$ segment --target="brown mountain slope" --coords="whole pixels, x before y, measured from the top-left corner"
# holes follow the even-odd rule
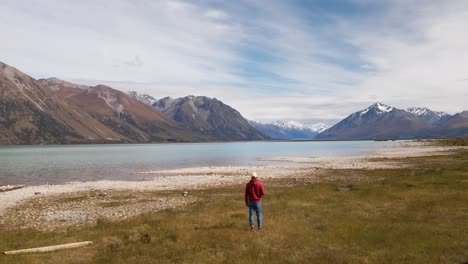
[[[123,93],[104,86],[88,87],[69,83],[56,79],[36,80],[12,67],[0,62],[0,144],[56,144],[79,143],[140,142],[163,141],[197,141],[208,140],[209,138],[180,127],[172,121],[166,119],[160,114]]]
[[[32,78],[16,69],[0,62],[0,143],[5,144],[34,144],[57,143],[78,143],[100,138],[116,137],[116,134],[98,122],[92,117],[81,112],[79,108],[59,99],[50,88],[41,84]]]
[[[113,131],[123,136],[127,139],[133,142],[172,141],[202,141],[209,140],[210,138],[191,131],[168,119],[148,106],[143,104],[124,93],[106,86],[102,85],[91,87],[73,84],[54,78],[39,81],[52,88],[61,99],[78,107]]]

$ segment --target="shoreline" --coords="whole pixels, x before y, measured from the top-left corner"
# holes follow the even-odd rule
[[[57,226],[74,226],[80,223],[84,224],[94,221],[101,217],[113,220],[122,219],[144,213],[184,206],[194,201],[191,197],[176,195],[175,191],[189,191],[216,187],[227,185],[241,184],[247,182],[250,178],[249,174],[254,171],[264,180],[274,179],[306,177],[316,182],[330,180],[334,180],[323,173],[328,169],[364,169],[371,170],[375,169],[402,168],[405,164],[394,159],[398,158],[440,155],[449,155],[455,150],[467,147],[443,147],[429,146],[414,142],[405,144],[404,149],[375,152],[363,157],[273,157],[260,159],[265,160],[303,164],[304,166],[280,166],[274,165],[201,167],[139,172],[152,177],[142,181],[114,181],[106,180],[91,182],[76,182],[54,185],[20,186],[0,186],[0,225],[8,226],[20,217],[24,217],[18,208],[26,211],[26,219],[30,219],[31,225],[23,223],[23,228],[41,228]],[[155,201],[150,201],[151,206],[146,206],[147,197],[146,193],[174,191],[172,198]],[[118,205],[107,208],[106,214],[99,214],[105,204],[113,204],[115,198],[119,201]],[[133,203],[139,204],[140,210],[127,207]],[[77,202],[72,204],[63,203],[64,200]],[[61,207],[60,201],[66,206]],[[37,202],[42,200],[43,205]],[[134,197],[124,199],[121,197]],[[42,220],[43,224],[38,226]]]

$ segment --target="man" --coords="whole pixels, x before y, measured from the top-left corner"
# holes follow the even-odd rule
[[[263,185],[257,178],[257,173],[253,171],[250,182],[246,184],[245,195],[245,202],[249,209],[249,221],[252,232],[254,228],[254,210],[257,216],[257,220],[258,230],[261,231],[262,229],[262,206],[261,199],[264,194],[265,196],[265,191]]]

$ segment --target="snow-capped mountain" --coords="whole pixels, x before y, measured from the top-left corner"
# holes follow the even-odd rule
[[[337,124],[318,135],[317,138],[324,139],[364,139],[387,138],[420,138],[441,137],[468,136],[468,118],[464,117],[463,112],[452,116],[444,112],[436,112],[424,107],[411,107],[404,110],[400,109],[380,103],[376,103],[361,111],[352,114]]]
[[[131,91],[127,92],[128,95],[142,103],[146,104],[147,105],[151,106],[158,100],[153,97],[147,94],[141,94],[135,91]]]
[[[406,109],[407,112],[411,113],[428,122],[435,125],[435,124],[439,124],[445,121],[449,118],[450,118],[450,115],[444,112],[434,111],[424,107],[411,107]]]
[[[363,110],[352,114],[332,127],[319,134],[316,138],[327,139],[363,139],[386,138],[403,138],[426,137],[430,135],[430,130],[431,125],[426,121],[413,113],[380,103],[376,103]]]
[[[360,111],[359,114],[361,116],[366,114],[370,112],[373,113],[378,114],[382,114],[390,112],[394,110],[396,108],[380,103],[376,103],[372,105],[364,110]]]
[[[315,132],[321,132],[330,127],[323,123],[309,124],[305,124],[295,121],[276,121],[270,124],[286,129],[306,130],[309,130]]]
[[[431,114],[434,114],[440,117],[441,117],[448,114],[444,112],[433,111],[425,107],[410,107],[405,110],[418,116],[423,116]]]
[[[11,66],[0,62],[0,107],[0,129],[0,144],[57,144],[80,143],[112,143],[217,141],[284,139],[309,139],[313,138],[330,139],[419,138],[468,137],[468,111],[463,111],[452,116],[443,112],[438,112],[422,107],[414,107],[403,110],[377,102],[361,111],[356,112],[330,128],[322,123],[310,125],[292,121],[277,122],[266,124],[246,120],[238,111],[216,99],[202,96],[189,96],[181,98],[165,98],[158,100],[151,96],[134,92],[124,93],[104,85],[88,86],[68,82],[55,78],[37,80]]]
[[[329,126],[323,123],[311,124],[303,124],[299,122],[295,121],[276,121],[272,123],[262,123],[254,121],[250,121],[251,124],[259,130],[273,139],[309,139],[313,138],[318,134],[328,128]]]

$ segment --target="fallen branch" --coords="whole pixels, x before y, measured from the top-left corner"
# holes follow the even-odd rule
[[[17,250],[9,251],[5,251],[4,254],[7,255],[13,255],[25,253],[43,253],[66,249],[72,249],[86,246],[91,245],[94,243],[90,241],[85,241],[83,242],[79,242],[66,244],[50,246],[34,248]]]
[[[11,191],[19,189],[26,187],[25,185],[9,185],[5,186],[0,186],[0,192],[4,192]]]

